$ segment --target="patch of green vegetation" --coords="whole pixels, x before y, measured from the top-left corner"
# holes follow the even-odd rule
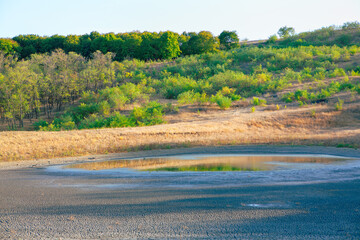
[[[339,148],[350,148],[357,149],[357,147],[353,146],[354,145],[343,143],[338,144],[336,147]]]
[[[253,104],[255,106],[265,106],[267,102],[265,102],[267,101],[263,99],[259,99],[258,97],[253,97],[252,105]]]
[[[221,109],[227,109],[231,107],[232,99],[228,97],[224,96],[220,93],[219,93],[214,96],[212,96],[210,101],[217,104]]]
[[[163,105],[156,102],[151,102],[141,107],[136,107],[132,110],[128,116],[123,115],[116,111],[110,114],[106,115],[100,113],[100,108],[95,108],[98,110],[93,112],[93,108],[87,108],[83,106],[80,106],[81,109],[90,109],[90,111],[79,111],[83,114],[78,114],[78,108],[71,109],[63,115],[58,118],[55,118],[51,124],[48,123],[41,120],[39,122],[35,122],[34,125],[39,127],[39,130],[44,131],[57,131],[62,130],[85,129],[107,128],[114,127],[125,127],[146,126],[160,124],[164,122],[163,115]]]
[[[144,170],[145,171],[163,171],[178,172],[191,171],[196,172],[215,171],[263,171],[262,169],[258,168],[242,168],[236,167],[229,165],[197,165],[193,166],[188,166],[172,167],[168,167],[152,169]]]
[[[314,109],[310,111],[310,113],[311,117],[315,118],[316,116],[316,110]]]
[[[343,107],[344,100],[342,100],[339,98],[338,97],[338,101],[335,105],[335,109],[336,111],[340,111],[344,108]]]
[[[337,93],[344,91],[349,91],[354,93],[358,92],[358,87],[357,80],[351,82],[347,76],[340,81],[333,81],[327,85],[323,85],[320,89],[316,90],[312,89],[312,88],[300,90],[296,90],[295,92],[291,92],[287,93],[282,96],[282,100],[287,103],[297,101],[301,105],[311,102],[323,101],[327,99]],[[342,105],[339,100],[339,108],[341,104]]]

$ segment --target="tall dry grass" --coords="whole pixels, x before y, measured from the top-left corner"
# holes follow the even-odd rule
[[[274,111],[258,111],[250,114],[248,109],[238,109],[226,111],[220,111],[199,114],[195,113],[185,118],[184,122],[146,127],[109,129],[65,131],[57,132],[0,132],[0,161],[8,161],[38,159],[72,156],[113,153],[129,151],[164,148],[200,146],[256,144],[325,145],[335,145],[342,144],[359,147],[360,141],[360,108],[359,104],[346,105],[343,111],[338,111],[326,106],[315,106],[303,108],[289,109],[290,108]]]

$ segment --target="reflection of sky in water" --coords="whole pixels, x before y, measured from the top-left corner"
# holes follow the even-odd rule
[[[333,157],[308,155],[299,157],[269,156],[264,157],[255,164],[261,163],[264,166],[271,166],[267,171],[240,171],[218,172],[176,172],[154,171],[142,171],[126,168],[109,169],[94,171],[72,168],[63,168],[67,166],[53,166],[46,169],[46,173],[51,176],[58,176],[56,186],[63,187],[75,187],[83,189],[92,189],[96,188],[109,189],[166,188],[183,188],[229,186],[264,185],[293,185],[343,181],[360,179],[360,159],[337,158]],[[168,159],[185,162],[194,159],[204,159],[209,156],[199,155],[191,156],[187,154],[185,157],[181,156],[169,157]],[[216,158],[231,158],[234,160],[239,157],[245,157],[242,155],[216,155]],[[306,161],[304,157],[310,157]],[[257,159],[252,156],[252,160]]]
[[[344,158],[339,158],[323,156],[315,156],[311,155],[305,156],[263,156],[225,155],[218,156],[214,155],[180,155],[182,156],[171,157],[149,158],[126,160],[127,159],[96,162],[84,163],[77,164],[66,166],[68,168],[91,170],[101,170],[126,168],[147,171],[230,171],[258,171],[286,169],[292,169],[315,168],[321,167],[325,164],[338,164],[345,160]]]

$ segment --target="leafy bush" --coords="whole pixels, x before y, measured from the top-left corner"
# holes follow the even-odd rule
[[[110,114],[110,109],[111,111],[110,105],[107,101],[103,101],[99,103],[99,113],[105,116],[109,116]]]
[[[114,128],[127,127],[132,127],[136,126],[135,122],[130,118],[120,114],[119,112],[115,112],[107,119],[107,123],[106,127]]]
[[[295,99],[295,93],[291,92],[290,92],[288,93],[287,93],[282,96],[282,100],[286,102],[286,103],[290,103],[294,101]]]
[[[309,96],[307,90],[297,90],[294,95],[295,100],[299,101],[303,101],[303,102],[308,100],[309,98]]]
[[[316,110],[314,109],[313,108],[310,112],[311,117],[315,118],[316,116]]]
[[[323,90],[322,88],[320,93],[318,93],[317,98],[320,99],[326,99],[330,97],[331,95],[331,94],[328,90],[324,89]]]
[[[210,93],[213,94],[221,90],[225,87],[227,87],[231,89],[235,89],[239,93],[238,94],[247,96],[253,94],[257,92],[261,92],[262,90],[261,84],[258,80],[255,75],[246,75],[240,72],[229,71],[225,71],[227,72],[217,74],[213,76],[208,79],[209,84],[212,86],[212,90],[214,90]]]
[[[140,84],[136,85],[132,83],[128,83],[121,85],[119,88],[120,92],[130,100],[130,102],[144,102],[148,101],[149,97],[146,93],[146,91],[151,91],[150,89],[144,88],[146,87],[142,84]]]
[[[57,131],[61,130],[57,128],[52,124],[47,125],[49,126],[40,126],[39,130],[42,131]]]
[[[78,128],[81,129],[91,129],[102,128],[106,126],[106,121],[104,117],[97,114],[91,114],[91,115],[82,120],[79,124]]]
[[[257,98],[258,97],[253,97],[253,99],[252,104],[256,106],[262,105],[261,106],[267,105],[266,104],[266,100]]]
[[[90,104],[96,102],[97,102],[98,94],[97,94],[92,91],[85,91],[81,94],[80,103]]]
[[[99,111],[99,106],[97,103],[93,103],[89,104],[81,103],[80,106],[70,108],[67,112],[67,114],[71,116],[71,118],[76,124],[80,123],[81,120],[87,117],[92,114],[100,112]]]
[[[338,111],[339,111],[343,109],[343,106],[344,100],[342,100],[339,98],[338,97],[338,101],[335,105],[335,109]]]
[[[39,130],[44,131],[53,131],[68,130],[72,130],[76,128],[76,125],[70,115],[66,115],[66,114],[59,118],[55,118],[52,122],[52,123],[47,125],[41,126],[40,125]]]
[[[360,29],[360,23],[357,21],[353,21],[355,22],[347,22],[343,24],[342,29]]]
[[[74,122],[70,120],[71,121],[63,122],[61,125],[61,130],[72,130],[76,128],[75,122]]]
[[[120,109],[124,107],[126,103],[130,102],[130,99],[126,96],[123,93],[120,89],[121,88],[114,87],[116,88],[107,88],[103,90],[100,91],[99,96],[100,94],[99,99],[101,101],[107,101],[109,104],[111,108]]]
[[[331,74],[328,76],[333,77],[337,77],[346,76],[345,70],[341,68],[335,68]]]
[[[179,111],[179,107],[175,106],[171,103],[167,103],[167,104],[163,106],[163,111],[165,114],[170,113],[178,113]]]
[[[273,36],[270,36],[267,42],[268,43],[275,43],[278,39],[276,35],[271,35]]]
[[[232,101],[236,101],[241,99],[241,96],[236,94],[235,93],[235,89],[227,87],[228,86],[223,87],[219,92],[221,94],[226,97],[232,98],[231,99]]]
[[[217,104],[221,109],[227,109],[231,107],[232,101],[229,97],[226,97],[219,93],[214,96],[214,94],[211,98],[210,101]]]
[[[164,79],[158,86],[154,86],[165,98],[172,99],[176,99],[178,96],[180,94],[187,91],[194,90],[198,88],[198,83],[194,80],[190,78],[178,76],[175,76]]]
[[[160,124],[164,122],[163,115],[163,106],[160,104],[154,101],[153,101],[142,107],[137,108],[136,106],[130,114],[130,119],[135,122],[137,126],[144,126],[151,125]]]
[[[209,100],[209,98],[205,92],[201,93],[201,94],[197,92],[195,94],[194,90],[189,91],[185,92],[184,92],[178,95],[178,102],[181,104],[196,104],[201,105],[207,103]]]
[[[34,130],[40,130],[40,129],[48,126],[50,124],[46,121],[44,120],[40,120],[33,123]]]
[[[352,36],[349,34],[343,34],[339,36],[335,41],[335,43],[341,46],[345,46],[350,44]]]

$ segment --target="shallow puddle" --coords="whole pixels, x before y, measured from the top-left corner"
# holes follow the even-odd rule
[[[345,181],[360,179],[360,159],[340,157],[325,155],[259,155],[249,155],[233,154],[193,154],[175,155],[153,158],[120,159],[107,161],[81,163],[70,165],[57,165],[46,168],[46,174],[57,177],[57,186],[64,187],[74,187],[88,190],[99,189],[126,189],[179,188],[217,187],[221,186],[232,187],[255,185],[267,186],[272,185],[288,185],[311,184]],[[261,208],[270,206],[263,206],[261,202],[254,202],[249,207]]]
[[[348,160],[344,158],[325,156],[305,156],[257,156],[231,155],[182,155],[184,156],[155,158],[133,159],[116,160],[97,162],[83,163],[66,166],[66,168],[90,170],[99,171],[97,170],[120,169],[132,169],[142,171],[156,171],[181,172],[234,171],[262,171],[295,168],[299,168],[311,165],[313,168],[317,165],[330,164],[346,160]]]

